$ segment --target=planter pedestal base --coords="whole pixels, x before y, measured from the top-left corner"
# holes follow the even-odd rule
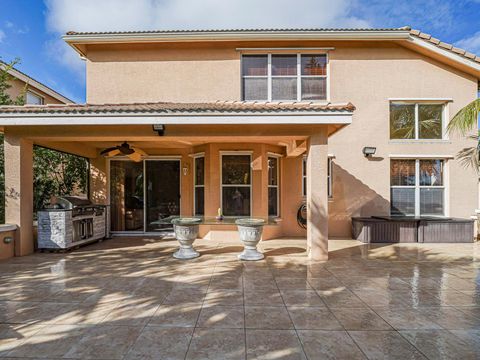
[[[237,256],[239,260],[254,261],[264,259],[264,255],[255,248],[257,247],[250,247],[248,248],[245,246],[244,250]]]
[[[200,256],[200,253],[195,250],[192,246],[189,247],[185,246],[181,246],[173,255],[174,258],[179,259],[190,259],[195,258]]]

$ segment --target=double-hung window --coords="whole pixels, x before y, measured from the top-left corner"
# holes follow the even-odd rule
[[[328,198],[333,198],[333,157],[329,155],[328,159],[327,170],[327,190]],[[302,196],[306,197],[307,193],[307,170],[306,172],[307,166],[307,158],[305,155],[302,160]]]
[[[221,190],[222,202],[222,211],[224,216],[250,216],[251,212],[251,154],[237,153],[225,153],[221,155],[221,167],[222,172],[221,176],[222,180]]]
[[[442,103],[422,103],[400,102],[390,102],[390,139],[411,139],[415,140],[428,139],[444,139],[445,107],[446,105]]]
[[[271,217],[279,217],[279,157],[275,156],[269,156],[268,159],[268,215]]]
[[[205,192],[205,158],[202,154],[194,157],[194,215],[204,215],[204,206],[205,200],[204,202]]]
[[[243,90],[242,95],[243,100],[256,101],[319,101],[327,99],[327,54],[269,54],[265,55],[242,55],[242,86]]]
[[[397,159],[391,161],[391,215],[398,215],[420,216],[429,215],[445,216],[445,196],[444,173],[444,160],[438,159]]]

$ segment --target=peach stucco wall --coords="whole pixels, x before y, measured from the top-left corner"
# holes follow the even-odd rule
[[[475,98],[477,93],[477,79],[442,63],[396,44],[374,43],[355,44],[342,42],[310,43],[215,44],[191,45],[186,44],[110,46],[89,46],[87,65],[87,101],[95,103],[114,102],[241,100],[240,53],[236,47],[331,46],[336,48],[329,52],[330,102],[351,102],[357,107],[352,124],[339,131],[329,139],[329,154],[335,155],[333,198],[329,202],[330,236],[350,236],[350,216],[388,214],[390,194],[389,164],[391,155],[406,154],[455,156],[460,149],[473,145],[469,141],[456,137],[442,141],[414,141],[402,142],[389,140],[389,98],[449,98],[448,111],[450,118],[462,107]],[[447,161],[447,216],[469,217],[478,206],[478,190],[477,179],[474,173],[461,167],[457,159]],[[302,200],[297,178],[282,189],[282,202],[284,228],[298,235],[295,213]],[[289,176],[296,177],[301,172],[301,159],[284,159],[282,174],[288,169]],[[368,160],[361,154],[364,146],[377,146],[377,153],[374,159]]]
[[[13,100],[24,93],[26,84],[22,81],[18,79],[14,78],[9,81],[9,83],[11,86],[6,92]],[[59,104],[64,103],[57,99],[28,84],[27,89],[31,90],[44,98],[44,104]]]

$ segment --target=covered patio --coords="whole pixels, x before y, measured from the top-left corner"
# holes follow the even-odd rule
[[[32,193],[32,146],[38,145],[86,157],[90,160],[90,201],[110,206],[110,230],[117,235],[153,235],[162,230],[158,220],[170,215],[183,216],[201,215],[215,217],[219,210],[227,217],[275,218],[276,226],[265,226],[263,240],[289,236],[302,236],[307,238],[309,259],[324,260],[328,259],[328,136],[351,123],[355,107],[351,104],[288,103],[237,102],[220,101],[211,103],[173,103],[27,106],[21,107],[1,107],[0,118],[5,135],[6,222],[17,226],[15,253],[18,257],[34,252]],[[235,226],[202,225],[200,234],[203,238],[222,241],[228,238],[238,238]],[[134,158],[114,150],[111,156],[102,156],[102,151],[125,143],[142,151]],[[297,225],[297,212],[302,203],[307,203],[307,231]]]
[[[308,259],[306,240],[290,238],[260,243],[267,259],[257,262],[239,262],[236,257],[240,246],[236,241],[198,240],[197,248],[203,256],[187,262],[172,259],[171,254],[177,241],[146,236],[133,238],[121,237],[95,244],[67,254],[36,254],[0,262],[0,357],[12,358],[135,359],[312,359],[327,358],[372,359],[395,358],[402,359],[477,358],[480,351],[480,293],[478,289],[478,263],[480,256],[478,244],[413,244],[369,245],[349,240],[329,241],[329,262],[319,263]]]

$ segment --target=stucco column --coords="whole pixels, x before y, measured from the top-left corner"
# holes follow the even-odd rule
[[[315,260],[328,260],[328,202],[327,183],[328,139],[325,129],[318,133],[311,136],[309,140],[307,164],[307,252],[310,259]]]
[[[19,137],[10,135],[6,131],[4,139],[5,169],[5,211],[6,223],[15,224],[18,228],[16,232],[15,245],[15,256],[22,256],[30,254],[34,252],[33,226],[33,142]]]
[[[108,204],[107,193],[108,195],[108,190],[107,167],[107,159],[100,155],[95,158],[89,158],[90,164],[90,180],[90,198],[94,203],[103,204]]]

